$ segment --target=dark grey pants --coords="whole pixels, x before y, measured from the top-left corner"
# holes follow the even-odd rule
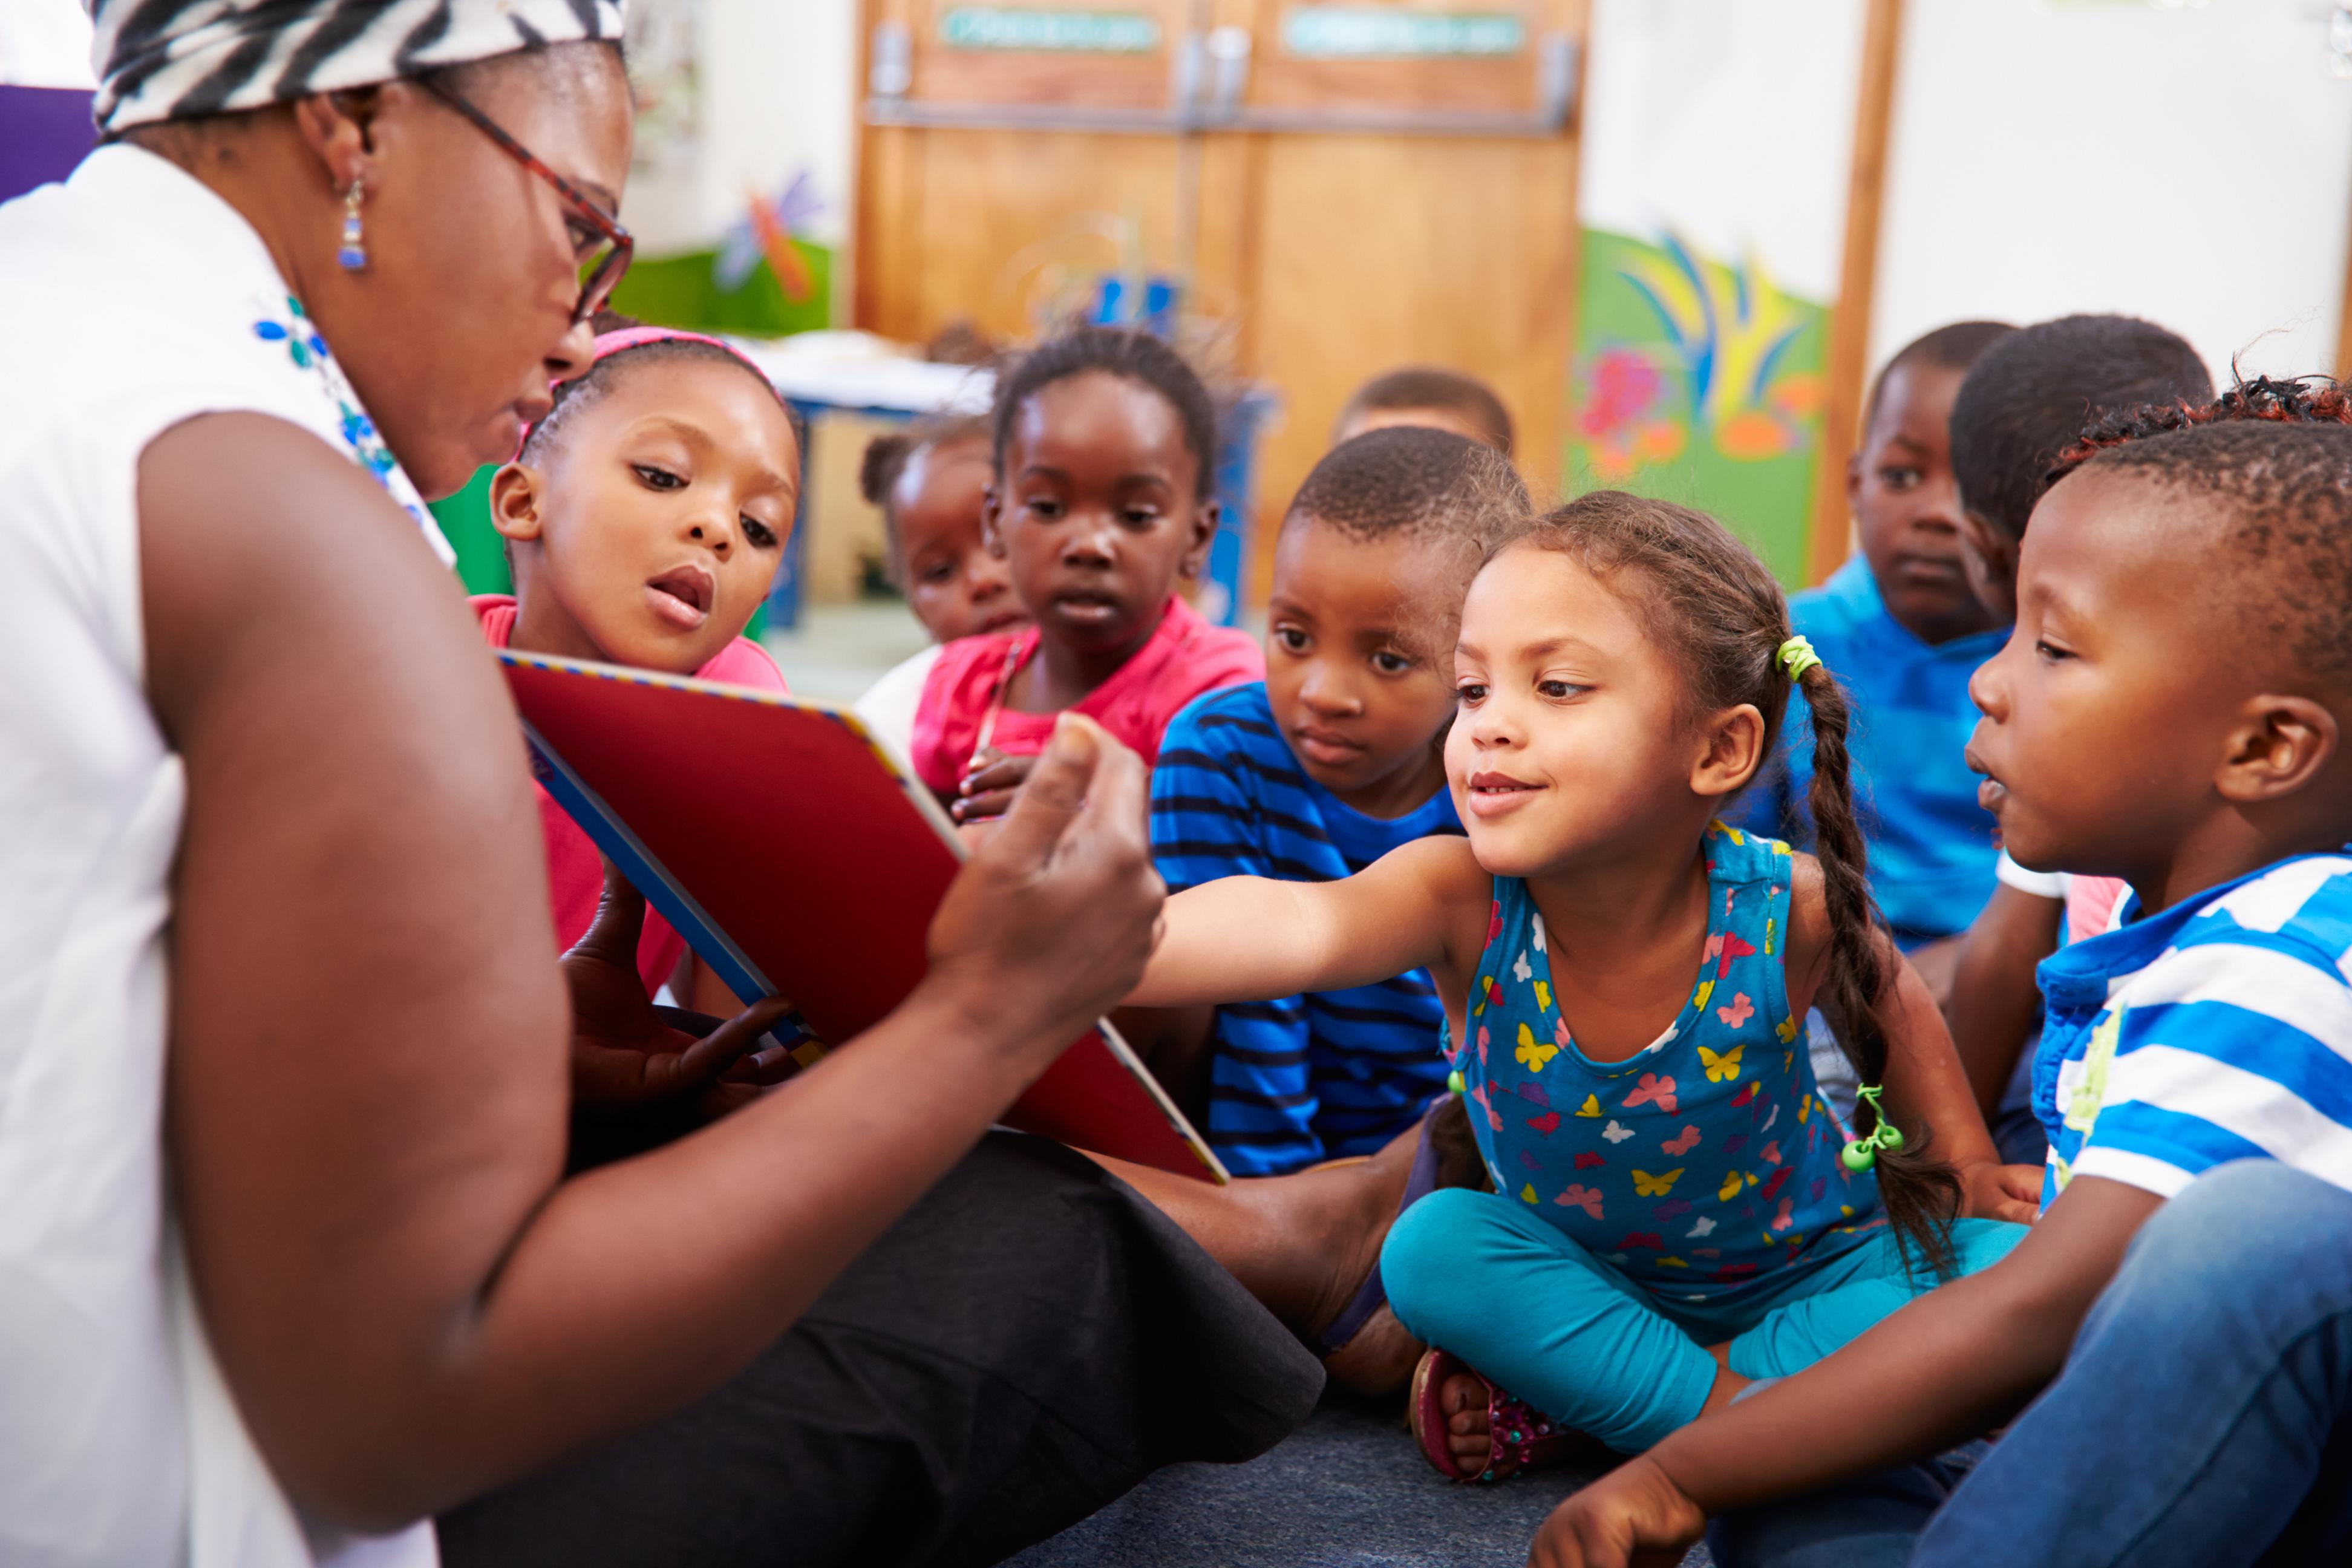
[[[1160,1210],[1081,1157],[1043,1141],[1002,1132],[992,1135],[846,1272],[795,1327],[728,1384],[677,1415],[557,1471],[477,1500],[437,1521],[448,1568],[682,1564],[711,1568],[992,1563],[1082,1519],[1162,1465],[1180,1460],[1238,1461],[1262,1453],[1305,1419],[1323,1385],[1319,1363]]]

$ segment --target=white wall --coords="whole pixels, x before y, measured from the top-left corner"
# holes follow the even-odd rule
[[[89,65],[92,28],[78,0],[0,0],[0,84],[33,87],[89,89],[96,86]]]
[[[1669,226],[1712,258],[1731,262],[1755,258],[1780,287],[1818,304],[1832,301],[1838,290],[1864,13],[1863,0],[1769,0],[1727,5],[1717,0],[1597,0],[1592,11],[1580,127],[1579,216],[1583,225],[1644,239]]]
[[[700,153],[690,173],[632,179],[626,213],[648,254],[708,246],[742,215],[747,185],[772,195],[797,167],[812,169],[828,207],[812,227],[811,237],[837,245],[847,233],[856,107],[856,0],[627,0],[633,9],[657,7],[684,16],[698,33],[701,83]],[[89,88],[90,25],[79,0],[0,0],[0,83]]]
[[[698,31],[700,76],[700,154],[676,174],[640,169],[632,177],[625,213],[647,255],[708,247],[743,215],[747,187],[772,197],[797,168],[811,169],[827,208],[809,229],[809,237],[837,246],[848,232],[856,110],[856,7],[853,0],[631,0],[633,6],[658,5],[688,15]]]
[[[2330,369],[2352,219],[2352,82],[2330,75],[2324,0],[1906,0],[1872,331],[1873,363],[1933,325],[1975,315],[2029,321],[2083,309],[2141,313],[2185,333],[2222,374],[2234,353],[2252,370],[2293,372]],[[740,215],[746,184],[772,194],[794,167],[811,167],[828,205],[815,237],[835,242],[846,234],[856,95],[854,0],[633,0],[633,4],[699,5],[704,119],[699,167],[670,189],[633,183],[628,203],[652,252],[709,244]],[[77,0],[0,0],[0,79],[86,85],[87,26]],[[1739,184],[1797,182],[1776,194],[1791,219],[1843,184],[1843,169],[1796,171],[1731,156],[1717,167],[1748,166]],[[1654,127],[1654,146],[1603,165],[1690,172],[1694,115]],[[1630,10],[1686,41],[1712,7],[1694,0],[1651,0]],[[1755,83],[1775,44],[1717,27],[1711,49]],[[1801,240],[1780,265],[1788,284],[1810,293],[1826,260]],[[1641,194],[1592,178],[1584,204],[1626,222]],[[1731,253],[1760,237],[1732,199],[1719,222],[1746,232],[1699,235]],[[1843,57],[1851,47],[1834,26],[1816,37]],[[1821,224],[1767,224],[1810,237]],[[1595,99],[1612,89],[1596,57]]]
[[[2352,82],[2330,75],[2327,6],[2319,0],[1906,0],[1872,329],[1873,366],[1918,333],[1949,321],[1984,316],[2023,323],[2081,310],[2141,314],[2187,336],[2223,376],[2233,353],[2252,371],[2292,374],[2331,370],[2352,214]]]
[[[746,180],[770,191],[798,165],[813,169],[830,205],[818,225],[820,235],[836,242],[847,230],[856,100],[856,5],[853,0],[708,0],[710,11],[706,58],[711,120],[712,174],[731,215],[740,209],[739,195]]]

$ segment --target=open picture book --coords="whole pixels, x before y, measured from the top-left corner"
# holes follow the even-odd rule
[[[775,1034],[804,1066],[883,1019],[925,975],[927,929],[966,851],[936,800],[847,710],[781,695],[585,661],[505,650],[499,653],[525,730],[537,778],[730,990],[745,1001],[782,994],[798,1010]],[[1072,1043],[1003,1117],[1005,1124],[1091,1152],[1223,1184],[1223,1165],[1107,1021]]]

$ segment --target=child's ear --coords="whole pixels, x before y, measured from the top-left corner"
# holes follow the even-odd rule
[[[1008,552],[1003,542],[1001,530],[1002,497],[998,485],[992,482],[984,488],[981,521],[983,546],[991,556],[1001,561],[1006,559]]]
[[[1849,455],[1845,468],[1844,489],[1850,513],[1858,509],[1863,469],[1863,454],[1859,449]]]
[[[1180,575],[1187,582],[1197,579],[1204,568],[1207,555],[1221,517],[1221,502],[1212,500],[1195,509],[1192,520],[1192,535],[1179,563]]]
[[[491,521],[498,532],[510,542],[536,542],[541,536],[541,479],[535,470],[518,462],[509,462],[495,474],[489,487],[489,507]]]
[[[1723,798],[1734,795],[1751,780],[1764,761],[1765,723],[1758,707],[1744,703],[1717,712],[1709,722],[1704,736],[1705,749],[1695,763],[1689,780],[1694,793],[1704,797]]]
[[[2278,800],[2309,785],[2336,757],[2341,739],[2336,717],[2326,706],[2307,698],[2264,693],[2250,700],[2230,733],[2226,758],[2214,782],[2218,793],[2236,805],[2252,805]]]

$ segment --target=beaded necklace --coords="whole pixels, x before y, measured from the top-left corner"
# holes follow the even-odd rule
[[[295,369],[313,373],[323,394],[338,408],[337,428],[352,458],[410,515],[445,565],[456,563],[454,552],[414,485],[381,437],[371,417],[365,413],[322,336],[318,332],[300,301],[289,294],[284,297],[285,317],[268,306],[252,326],[257,338],[283,344]]]

